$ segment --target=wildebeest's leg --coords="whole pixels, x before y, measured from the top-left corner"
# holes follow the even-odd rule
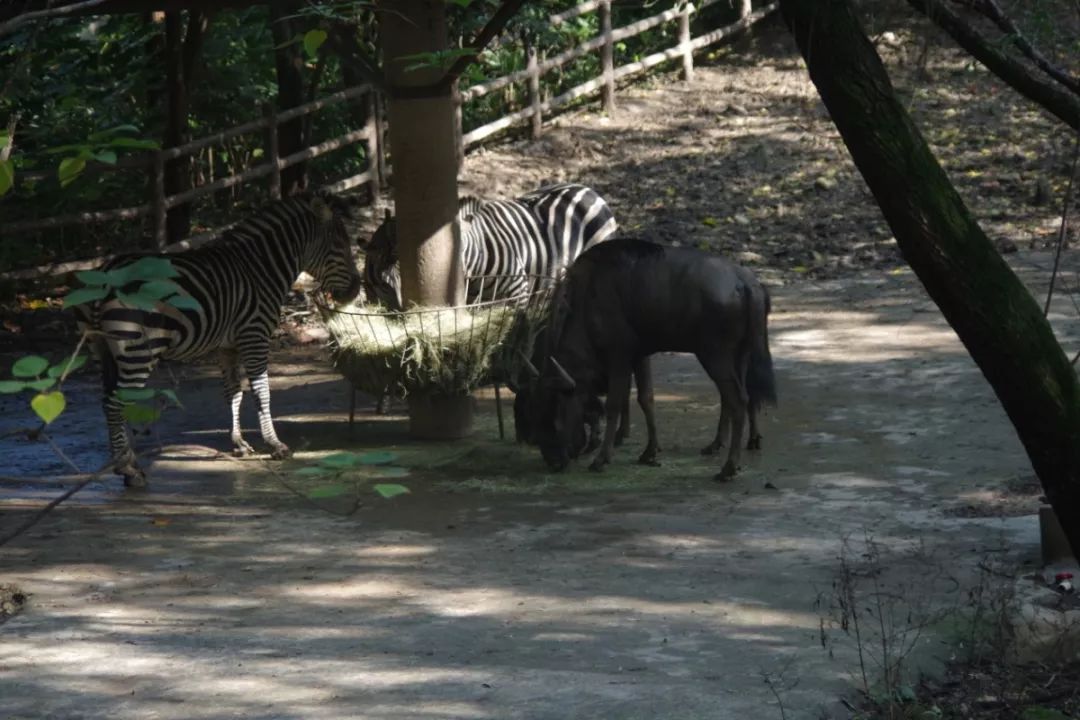
[[[625,404],[620,409],[618,427],[615,438],[615,447],[621,446],[625,439],[629,437],[630,433],[630,394],[628,389]]]
[[[98,346],[98,354],[102,365],[104,397],[103,407],[106,418],[109,440],[110,454],[115,472],[123,477],[125,486],[142,488],[147,485],[145,473],[138,465],[131,447],[123,414],[125,403],[118,398],[116,392],[123,380],[123,387],[141,387],[145,385],[146,377],[126,379],[121,378],[118,364],[114,352],[114,348],[103,342]]]
[[[272,449],[271,456],[275,459],[284,459],[291,456],[291,450],[277,437],[273,424],[270,406],[270,393],[267,367],[269,350],[269,337],[258,336],[242,338],[239,344],[241,361],[258,403],[258,416],[260,431],[263,439]]]
[[[603,444],[599,452],[590,465],[590,470],[598,471],[611,461],[619,415],[622,407],[628,403],[631,376],[629,364],[624,360],[613,360],[608,367],[608,397],[606,405],[606,424]]]
[[[758,428],[757,421],[757,405],[753,399],[749,399],[748,404],[749,432],[749,436],[746,448],[749,450],[761,450],[761,446],[762,436]]]
[[[697,354],[699,360],[717,387],[721,397],[721,410],[716,437],[711,444],[702,450],[703,454],[710,454],[723,445],[728,436],[727,429],[731,428],[729,452],[727,460],[721,471],[714,479],[719,480],[728,480],[736,474],[740,460],[742,436],[747,412],[748,399],[744,380],[738,371],[739,364],[735,357],[734,349],[729,346],[720,345]]]
[[[231,424],[230,437],[233,447],[233,454],[237,456],[246,456],[254,454],[254,449],[242,437],[240,418],[240,410],[243,396],[240,371],[236,349],[222,349],[220,359],[226,400],[229,404],[231,412]]]
[[[645,417],[647,430],[648,441],[645,449],[639,458],[639,463],[656,466],[660,465],[656,458],[660,449],[658,441],[655,421],[654,392],[652,379],[650,358],[646,356],[636,362],[634,369],[634,376],[637,389],[637,399]]]
[[[600,421],[605,412],[605,406],[597,394],[591,394],[586,402],[585,422],[588,427],[589,431],[588,441],[584,450],[585,453],[590,453],[596,450],[601,444],[600,429]]]

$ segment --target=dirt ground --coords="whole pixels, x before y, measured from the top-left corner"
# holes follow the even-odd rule
[[[895,602],[888,617],[912,668],[937,670],[968,633],[961,614],[988,567],[1038,568],[1037,492],[1023,448],[976,367],[899,256],[796,62],[787,56],[755,65],[735,54],[687,87],[665,79],[619,96],[626,112],[613,121],[586,113],[566,116],[539,145],[510,144],[473,156],[466,170],[467,185],[502,178],[491,194],[513,194],[548,176],[575,178],[601,187],[625,226],[657,239],[707,245],[742,257],[768,281],[775,297],[770,329],[782,405],[764,419],[765,447],[729,485],[710,482],[720,462],[697,455],[716,425],[717,396],[691,357],[663,356],[656,364],[662,468],[634,466],[642,422],[606,473],[546,474],[537,453],[497,438],[491,392],[478,393],[479,425],[470,441],[434,445],[410,442],[402,416],[374,416],[368,402],[351,434],[347,426],[348,390],[319,347],[290,348],[275,355],[271,371],[279,433],[298,453],[287,466],[225,459],[227,412],[210,366],[178,368],[186,411],[168,412],[157,437],[140,438],[153,455],[149,492],[125,492],[114,479],[89,487],[1,551],[0,581],[25,597],[0,629],[0,718],[180,718],[691,719],[849,717],[846,698],[860,685],[856,643],[834,620],[840,555]],[[994,144],[1020,148],[1006,175],[994,170],[992,187],[959,169],[970,148],[957,151],[950,168],[992,237],[1020,248],[1007,257],[1037,297],[1044,297],[1052,257],[1042,249],[1053,227],[1054,209],[1026,204],[1027,188],[1043,175],[1054,185],[1059,141],[1040,117],[1017,109],[1017,137]],[[411,493],[384,501],[366,488],[323,501],[305,497],[315,483],[291,472],[314,458],[340,449],[395,452]],[[70,481],[33,479],[65,472],[42,445],[5,439],[6,473],[28,476],[0,491],[0,532],[22,520]],[[85,376],[53,433],[64,451],[89,470],[105,458],[95,379]],[[1049,315],[1068,352],[1080,348],[1080,322],[1070,294],[1060,293]],[[27,421],[24,401],[0,395],[0,433]],[[1080,256],[1066,253],[1064,286],[1075,290]],[[958,110],[974,116],[984,92]],[[245,426],[254,438],[254,413],[248,405]]]

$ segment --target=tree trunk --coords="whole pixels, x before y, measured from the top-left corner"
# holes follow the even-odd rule
[[[459,249],[460,239],[455,220],[457,209],[457,165],[455,155],[455,109],[450,91],[433,91],[429,97],[409,98],[395,97],[394,88],[431,85],[443,76],[440,67],[409,68],[416,61],[400,59],[410,54],[444,51],[448,47],[444,0],[380,0],[380,21],[383,55],[389,87],[389,130],[403,295],[406,303],[434,306],[463,303],[464,287]]]
[[[278,109],[285,110],[305,103],[302,46],[294,41],[299,28],[297,23],[289,18],[297,13],[300,8],[300,3],[291,2],[282,4],[276,3],[271,5],[271,27],[275,50],[275,61],[278,90]],[[303,118],[296,118],[278,126],[279,151],[283,157],[303,150]],[[281,171],[283,197],[287,197],[307,188],[307,163],[299,163]]]
[[[859,169],[878,202],[904,256],[986,377],[1013,423],[1075,553],[1080,557],[1080,382],[1033,297],[1006,264],[975,222],[897,97],[884,67],[856,18],[848,0],[780,0],[782,14],[808,66],[809,73]]]
[[[164,147],[173,147],[184,144],[190,137],[187,132],[190,100],[189,89],[193,83],[196,63],[208,23],[207,17],[202,11],[192,10],[189,14],[186,32],[181,11],[169,11],[165,13],[165,53],[167,73],[167,107],[164,137]],[[165,191],[167,195],[173,195],[191,188],[192,157],[186,155],[169,162],[165,169]],[[177,242],[189,234],[191,209],[190,204],[186,203],[169,210],[166,221],[167,243]]]

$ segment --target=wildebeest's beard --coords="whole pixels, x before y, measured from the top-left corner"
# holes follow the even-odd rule
[[[546,388],[543,392],[543,407],[537,435],[542,457],[549,468],[554,471],[561,471],[569,464],[570,460],[579,456],[586,446],[587,442],[584,420],[585,394],[576,389]]]

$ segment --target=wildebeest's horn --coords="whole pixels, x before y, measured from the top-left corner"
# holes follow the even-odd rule
[[[550,356],[550,360],[557,371],[562,378],[570,387],[572,389],[576,387],[576,383],[570,375],[553,356]]]
[[[540,372],[525,354],[520,349],[516,350],[517,354],[523,362],[525,366],[534,377],[540,377]]]

